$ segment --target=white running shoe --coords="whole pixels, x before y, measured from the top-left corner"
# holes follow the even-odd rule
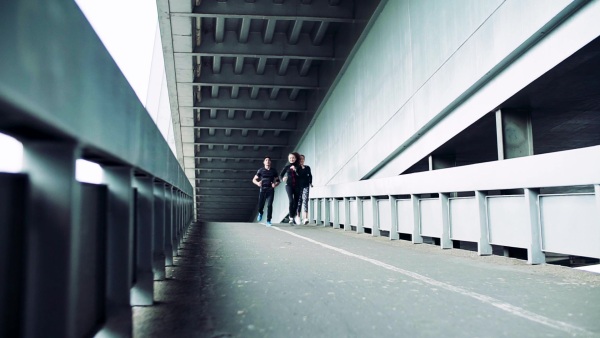
[[[309,221],[308,219],[304,219],[303,224],[306,225],[310,222]]]
[[[301,220],[299,216],[295,216],[294,220],[296,224],[300,225],[301,224],[302,224]]]

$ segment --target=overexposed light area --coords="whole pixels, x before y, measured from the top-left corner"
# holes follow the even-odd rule
[[[80,159],[76,161],[76,177],[77,181],[87,183],[98,184],[102,184],[104,179],[103,170],[99,164],[85,160]]]
[[[575,269],[587,271],[591,272],[598,273],[600,274],[600,264],[598,264],[596,265],[584,266],[575,268]]]
[[[142,103],[146,102],[150,69],[152,60],[156,27],[158,23],[156,1],[140,0],[129,0],[125,1],[119,0],[75,0],[77,4],[132,87]]]
[[[17,173],[22,171],[23,167],[23,144],[14,138],[4,134],[0,133],[0,172],[4,172]]]

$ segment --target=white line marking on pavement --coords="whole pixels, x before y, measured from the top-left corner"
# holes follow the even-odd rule
[[[402,269],[377,260],[360,255],[323,243],[317,241],[277,227],[272,228],[281,231],[339,253],[365,261],[389,270],[397,272],[428,284],[432,285],[473,298],[515,315],[567,333],[574,336],[583,334],[591,336],[591,332],[564,322],[553,320],[544,316],[528,311],[524,309],[485,295],[470,291],[442,282],[433,279],[408,270]]]

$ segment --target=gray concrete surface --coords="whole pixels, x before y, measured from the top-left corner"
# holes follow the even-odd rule
[[[473,252],[455,249],[443,250],[436,246],[425,244],[414,245],[405,241],[396,241],[311,225],[293,227],[281,223],[270,229],[258,223],[211,223],[192,226],[175,262],[175,266],[167,268],[167,280],[155,282],[155,306],[134,308],[134,337],[476,337],[600,337],[600,275],[552,265],[531,266],[520,260],[497,256],[479,257]]]

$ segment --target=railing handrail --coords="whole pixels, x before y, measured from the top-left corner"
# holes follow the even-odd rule
[[[401,195],[473,191],[483,191],[507,189],[556,187],[600,184],[600,146],[584,148],[499,161],[488,162],[470,165],[377,179],[373,179],[327,186],[317,186],[311,189],[311,198],[336,198],[362,196]]]
[[[157,127],[100,40],[75,3],[56,1],[45,2],[34,8],[20,1],[3,4],[0,16],[0,46],[2,50],[0,61],[0,130],[16,137],[29,136],[33,133],[56,139],[76,140],[84,149],[84,153],[97,155],[100,161],[129,165],[170,184],[193,197],[193,189],[178,161]]]

